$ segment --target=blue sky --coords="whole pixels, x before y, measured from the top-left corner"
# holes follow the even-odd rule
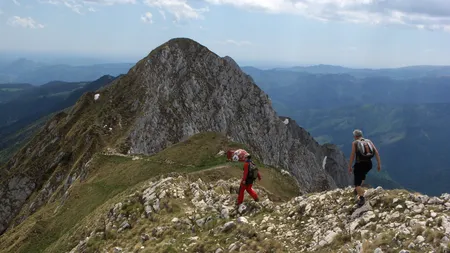
[[[413,65],[450,65],[450,0],[444,0],[259,0],[0,0],[0,51],[24,55],[39,54],[91,57],[121,61],[136,61],[146,56],[152,49],[174,37],[189,37],[201,43],[221,56],[229,55],[242,65],[279,65],[330,64],[357,67],[391,67]]]

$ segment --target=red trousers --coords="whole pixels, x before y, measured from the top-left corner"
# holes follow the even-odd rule
[[[238,202],[237,203],[238,205],[242,203],[244,199],[244,195],[245,191],[247,191],[251,197],[255,200],[259,199],[257,194],[252,188],[252,184],[245,185],[241,184],[240,186],[238,198]]]

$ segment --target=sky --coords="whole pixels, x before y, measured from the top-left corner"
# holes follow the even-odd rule
[[[0,53],[16,56],[46,55],[50,57],[87,57],[113,61],[135,62],[144,57],[154,48],[175,37],[187,37],[195,40],[221,56],[230,56],[242,65],[292,66],[296,65],[329,64],[353,67],[395,67],[415,65],[450,65],[450,0],[0,0]]]

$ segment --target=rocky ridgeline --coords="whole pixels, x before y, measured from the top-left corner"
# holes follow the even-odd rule
[[[340,189],[297,197],[285,203],[278,204],[267,199],[268,193],[260,187],[255,187],[261,199],[260,203],[253,202],[247,194],[246,203],[235,209],[236,192],[238,188],[237,180],[206,183],[200,179],[192,181],[183,176],[174,175],[150,182],[145,187],[113,206],[96,224],[89,232],[90,236],[81,241],[71,252],[89,252],[94,249],[104,252],[292,252],[435,252],[448,252],[450,233],[450,194],[445,194],[438,198],[414,194],[404,191],[389,191],[379,188],[366,190],[367,203],[362,207],[356,208],[353,188]]]

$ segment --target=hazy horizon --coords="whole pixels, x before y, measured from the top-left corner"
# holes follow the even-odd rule
[[[143,58],[146,57],[150,51],[141,57],[134,57],[130,56],[118,57],[117,56],[109,57],[101,55],[86,55],[80,54],[76,55],[68,53],[42,52],[8,52],[0,51],[0,62],[9,63],[22,59],[24,59],[47,64],[59,64],[77,66],[100,64],[134,64]],[[259,61],[240,60],[230,55],[241,67],[253,67],[261,69],[283,68],[315,66],[320,65],[324,65],[358,69],[392,69],[405,67],[426,66],[432,66],[437,67],[450,66],[450,64],[446,65],[437,65],[423,64],[415,65],[393,66],[380,66],[376,67],[370,66],[336,64],[334,64],[324,62],[310,63],[305,62]],[[219,56],[223,57],[226,55],[221,55]]]
[[[0,41],[0,51],[9,52],[60,54],[134,62],[144,57],[153,49],[172,38],[185,37],[193,39],[206,46],[212,51],[222,56],[229,55],[239,63],[245,65],[258,63],[289,66],[322,64],[368,68],[386,68],[422,65],[450,65],[450,5],[447,0],[419,1],[400,0],[396,1],[306,0],[163,0],[45,0],[35,1],[13,0],[0,2],[0,32],[9,39]]]

